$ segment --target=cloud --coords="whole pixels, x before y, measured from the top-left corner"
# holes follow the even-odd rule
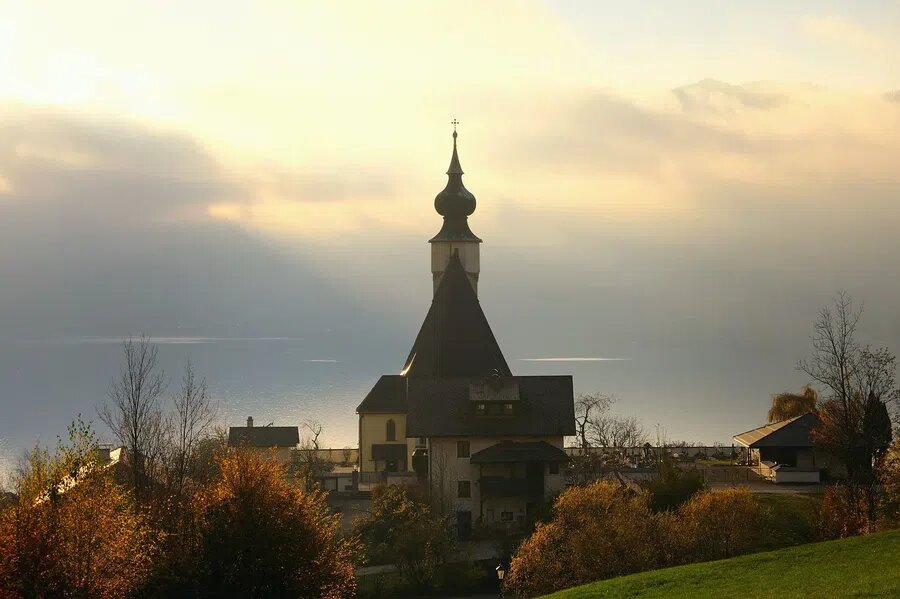
[[[815,39],[844,48],[849,48],[864,53],[881,53],[888,47],[887,41],[876,33],[859,24],[835,15],[827,15],[825,16],[807,16],[801,19],[801,28],[804,33]]]
[[[725,111],[733,111],[745,108],[764,110],[774,109],[789,100],[785,94],[757,91],[748,86],[736,85],[713,79],[706,79],[696,83],[674,89],[673,93],[686,111],[702,110]]]

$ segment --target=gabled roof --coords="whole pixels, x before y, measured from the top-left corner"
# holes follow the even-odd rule
[[[247,445],[258,448],[285,447],[294,447],[299,444],[299,429],[295,426],[276,427],[272,426],[265,427],[229,427],[228,446],[234,446]]]
[[[446,269],[434,295],[433,301],[406,361],[402,374],[408,377],[467,377],[492,375],[511,376],[511,371],[494,336],[458,256],[455,252],[450,258]]]
[[[400,375],[382,375],[368,394],[357,408],[357,413],[405,413],[407,409],[405,387],[406,383],[404,377]]]
[[[814,445],[811,434],[811,430],[818,425],[820,421],[814,413],[809,412],[800,416],[766,425],[734,436],[735,441],[749,448],[770,447],[810,447]]]
[[[472,400],[471,391],[494,377],[467,377],[449,378],[423,377],[407,379],[407,415],[406,434],[410,437],[470,436],[563,436],[575,434],[573,387],[571,375],[561,376],[526,376],[502,378],[503,382],[514,382],[518,387],[519,398],[514,404],[511,414],[491,415],[477,412],[477,404],[482,402]]]
[[[470,463],[511,463],[534,462],[569,462],[569,457],[565,451],[544,441],[530,442],[523,442],[503,441],[475,453],[470,458]]]

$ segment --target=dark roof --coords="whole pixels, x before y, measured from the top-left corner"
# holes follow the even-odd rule
[[[433,301],[406,361],[402,374],[408,377],[432,376],[443,377],[461,377],[488,376],[495,372],[502,376],[511,376],[510,370],[457,254],[453,253],[450,258],[446,269],[434,295]]]
[[[299,431],[297,426],[286,426],[282,427],[266,426],[268,427],[229,427],[228,446],[247,445],[260,448],[283,447],[293,447],[299,444]]]
[[[405,389],[406,382],[404,377],[400,375],[382,375],[368,394],[357,408],[357,413],[405,413],[407,409]]]
[[[811,430],[818,425],[820,421],[814,413],[809,412],[800,416],[766,425],[734,436],[734,440],[741,444],[751,448],[768,447],[812,447],[814,443],[811,436]]]
[[[561,449],[543,441],[531,442],[521,442],[503,441],[475,453],[470,458],[470,463],[510,463],[533,462],[569,462],[569,456]]]
[[[403,443],[395,443],[391,444],[372,444],[372,457],[376,460],[402,460],[406,459],[407,453],[407,445]]]
[[[407,378],[407,418],[406,435],[412,437],[468,436],[542,436],[575,434],[572,376],[561,376],[526,376],[501,378],[504,384],[513,383],[517,386],[519,399],[515,401],[512,415],[487,415],[476,413],[476,402],[470,399],[471,390],[493,386],[496,381],[493,377],[464,377],[460,378],[412,377]]]

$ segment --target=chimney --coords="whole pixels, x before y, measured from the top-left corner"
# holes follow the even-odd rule
[[[253,426],[253,417],[251,416],[247,418],[247,426],[248,428],[252,428]]]

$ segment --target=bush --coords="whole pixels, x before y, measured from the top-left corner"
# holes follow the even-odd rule
[[[766,539],[769,527],[768,512],[745,486],[697,493],[679,509],[681,535],[687,555],[691,561],[722,559],[731,557],[758,549]]]
[[[825,491],[819,525],[821,537],[827,540],[859,535],[868,532],[873,526],[868,517],[868,513],[866,495],[862,490],[851,485],[838,484],[828,486]]]
[[[572,487],[561,493],[555,505],[551,522],[538,524],[534,534],[523,542],[512,561],[504,586],[508,593],[518,596],[527,596],[544,593],[597,579],[625,574],[655,567],[659,558],[658,547],[652,542],[656,535],[656,521],[649,509],[649,493],[635,492],[621,485],[606,481],[599,481],[584,487]]]
[[[657,479],[649,482],[645,485],[651,496],[650,505],[652,510],[657,512],[675,510],[687,501],[696,493],[706,488],[702,475],[696,470],[686,470],[678,467],[670,456],[664,456],[659,468],[659,474]]]

